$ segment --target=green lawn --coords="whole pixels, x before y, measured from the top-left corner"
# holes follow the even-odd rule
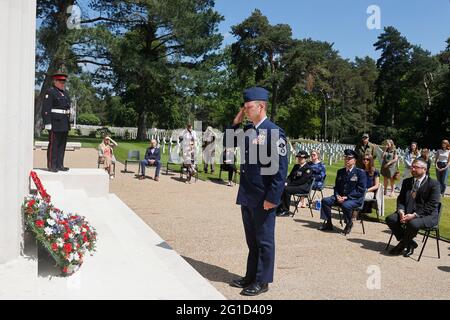
[[[114,150],[115,155],[117,160],[123,163],[127,157],[128,150],[139,150],[142,158],[145,151],[148,146],[148,142],[124,141],[118,141],[118,145]],[[440,226],[441,228],[441,236],[450,239],[450,198],[442,198],[443,209]],[[97,148],[97,147],[101,140],[99,138],[77,137],[69,137],[68,141],[73,142],[81,142],[83,148]],[[331,166],[326,165],[327,172],[326,183],[327,186],[333,186],[335,181],[337,169],[344,167],[343,161],[339,161]],[[215,164],[215,172],[213,175],[204,173],[203,168],[199,168],[199,180],[219,179],[219,165]],[[396,207],[395,199],[386,199],[385,204],[385,214],[386,216],[394,212]],[[166,146],[166,154],[162,155],[163,170],[164,172],[168,157],[168,146]],[[131,164],[128,170],[133,170],[137,173],[137,164]],[[431,177],[435,179],[435,170],[431,169]],[[173,170],[179,170],[179,166],[173,165]],[[224,173],[221,178],[226,180],[226,173]],[[401,175],[403,172],[403,165],[401,165],[400,169]],[[289,173],[294,164],[292,163],[289,167]],[[377,214],[373,213],[370,216],[375,218]],[[48,139],[44,136],[39,140],[46,140]],[[134,170],[132,166],[136,167]],[[382,184],[382,178],[380,182]]]

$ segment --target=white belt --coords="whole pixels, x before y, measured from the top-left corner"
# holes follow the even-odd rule
[[[52,114],[53,113],[66,114],[70,114],[70,110],[55,109],[51,109]]]

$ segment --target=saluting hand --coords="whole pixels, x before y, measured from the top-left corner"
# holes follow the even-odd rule
[[[272,209],[278,206],[268,201],[264,201],[263,208],[264,206],[264,211],[265,209],[267,211]]]
[[[245,114],[244,109],[245,111],[245,107],[242,107],[236,116],[233,121],[233,125],[235,126],[243,122],[243,121]]]

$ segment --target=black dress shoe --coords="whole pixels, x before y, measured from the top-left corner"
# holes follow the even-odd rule
[[[322,225],[318,230],[323,231],[331,231],[333,230],[333,226],[331,222],[331,220],[327,220],[329,221],[325,221]]]
[[[346,236],[348,234],[351,232],[353,226],[353,222],[351,222],[347,224],[346,225],[343,231],[342,230],[342,234]]]
[[[60,171],[69,171],[69,168],[65,167],[62,167],[57,169]]]
[[[230,286],[238,288],[245,288],[249,286],[252,282],[253,281],[248,279],[244,277],[243,278],[232,280],[232,283],[231,281]]]
[[[57,173],[58,171],[58,169],[54,168],[49,169],[50,173],[51,172]]]
[[[287,217],[291,215],[292,214],[288,211],[284,211],[277,213],[277,216],[282,217]]]
[[[393,255],[400,255],[403,251],[405,247],[404,242],[402,241],[400,241],[394,248],[389,251],[390,254]]]
[[[268,284],[266,283],[261,283],[255,282],[243,290],[241,292],[242,295],[247,296],[255,296],[268,291]]]
[[[403,254],[404,257],[410,257],[414,252],[414,251],[418,246],[418,244],[413,240],[412,239],[408,246],[406,250]]]

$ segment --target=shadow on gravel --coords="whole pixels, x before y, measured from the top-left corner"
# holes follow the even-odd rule
[[[450,267],[448,266],[439,266],[438,269],[445,272],[450,272]]]
[[[186,260],[191,266],[205,278],[211,281],[217,282],[230,283],[234,279],[240,278],[241,276],[231,273],[227,270],[223,268],[200,261],[184,256],[181,257]]]
[[[361,248],[364,249],[373,251],[378,252],[383,255],[386,256],[392,256],[385,249],[387,242],[377,242],[369,240],[363,239],[348,239],[348,241],[358,244],[362,244]]]

